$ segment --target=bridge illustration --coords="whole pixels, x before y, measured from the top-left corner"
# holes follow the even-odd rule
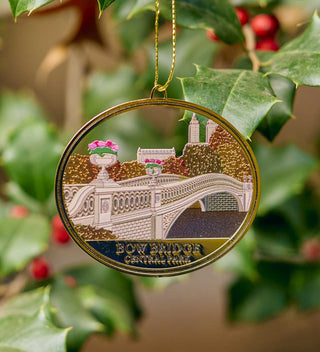
[[[253,188],[251,177],[247,177],[241,182],[225,174],[210,173],[188,178],[179,175],[167,174],[161,174],[155,179],[151,176],[142,176],[118,182],[111,180],[101,182],[97,179],[89,184],[74,184],[64,185],[64,197],[68,214],[75,225],[88,225],[109,230],[121,240],[135,240],[166,239],[169,231],[173,224],[185,210],[197,202],[203,212],[214,211],[232,211],[245,212],[249,210],[252,198]]]

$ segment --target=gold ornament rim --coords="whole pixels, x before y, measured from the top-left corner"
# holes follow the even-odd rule
[[[90,120],[75,134],[67,145],[60,159],[56,173],[55,184],[55,196],[58,212],[68,232],[79,247],[96,260],[103,264],[127,274],[131,274],[141,276],[162,277],[180,275],[188,273],[201,268],[214,262],[230,251],[244,236],[252,224],[255,218],[259,204],[261,187],[260,184],[260,175],[257,161],[249,144],[236,128],[221,116],[213,111],[202,106],[189,102],[175,99],[163,98],[154,98],[152,93],[150,98],[135,100],[123,103],[110,108],[102,112]],[[67,214],[64,204],[63,189],[63,175],[69,158],[83,137],[99,124],[118,115],[145,107],[151,107],[154,106],[160,106],[169,107],[186,110],[202,115],[217,123],[231,134],[240,145],[246,156],[250,165],[252,171],[253,193],[250,207],[244,220],[236,232],[222,245],[208,254],[188,264],[167,268],[145,268],[127,264],[121,263],[102,254],[93,248],[79,236]],[[171,239],[182,243],[193,240],[197,240],[205,243],[214,241],[216,239]],[[166,240],[133,240],[136,242],[163,242]],[[120,242],[133,242],[129,240],[123,240]]]

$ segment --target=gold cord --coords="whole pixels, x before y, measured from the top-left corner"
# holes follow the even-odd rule
[[[159,0],[156,0],[155,3],[156,16],[155,17],[155,78],[153,90],[157,90],[160,92],[165,92],[167,88],[172,80],[174,72],[176,60],[176,17],[175,4],[175,0],[172,0],[172,64],[170,73],[167,82],[163,85],[158,84],[159,74],[159,17],[160,13],[159,4]]]

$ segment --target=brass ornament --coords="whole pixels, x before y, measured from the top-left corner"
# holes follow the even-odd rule
[[[168,276],[186,273],[202,267],[218,259],[230,250],[244,235],[250,226],[256,214],[260,191],[258,167],[250,147],[237,130],[219,115],[201,106],[179,100],[153,97],[154,90],[151,97],[122,104],[109,109],[95,117],[79,130],[69,143],[61,158],[56,177],[56,199],[60,215],[68,232],[81,248],[94,258],[104,264],[127,273],[148,276]],[[137,160],[118,162],[121,155],[121,142],[108,140],[108,120],[123,117],[128,113],[145,107],[150,115],[160,109],[174,110],[177,114],[185,113],[190,117],[189,132],[182,155],[176,155],[175,146],[168,148],[153,148],[137,145]],[[209,119],[206,126],[199,126],[199,116]],[[93,136],[104,134],[102,141],[94,140]]]

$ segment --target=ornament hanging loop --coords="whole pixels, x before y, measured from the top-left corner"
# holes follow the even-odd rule
[[[159,75],[159,23],[160,7],[159,0],[156,0],[155,3],[156,16],[155,17],[155,75],[154,86],[151,92],[152,97],[155,89],[160,92],[164,92],[166,99],[167,95],[166,90],[171,82],[172,81],[175,68],[176,58],[176,17],[175,0],[171,0],[172,8],[172,63],[170,72],[167,81],[163,86],[158,83]]]
[[[153,99],[154,97],[154,95],[156,91],[161,92],[165,93],[164,94],[164,99],[165,99],[169,98],[167,97],[167,93],[166,89],[162,90],[159,89],[161,89],[161,85],[159,84],[158,84],[154,86],[151,91],[150,95],[150,99]]]

